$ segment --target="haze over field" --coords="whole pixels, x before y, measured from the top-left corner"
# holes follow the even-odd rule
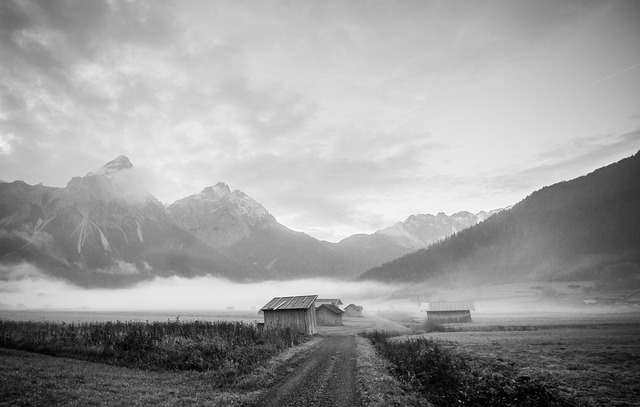
[[[239,1],[2,1],[0,4],[0,179],[62,187],[72,178],[124,153],[141,171],[151,193],[166,204],[224,180],[263,204],[282,224],[320,239],[337,241],[355,233],[371,233],[414,214],[488,210],[510,206],[538,188],[575,177],[635,153],[640,147],[640,6],[637,1],[393,1],[270,1],[258,3]]]
[[[587,306],[581,302],[594,286],[593,282],[526,282],[495,284],[468,284],[465,280],[456,281],[430,280],[412,284],[368,282],[347,282],[324,278],[297,279],[286,281],[268,281],[249,283],[240,283],[209,276],[190,278],[175,277],[161,278],[143,282],[131,287],[116,289],[85,289],[44,275],[30,265],[0,269],[3,281],[0,287],[0,309],[9,310],[31,309],[42,310],[123,311],[198,311],[225,310],[231,306],[237,311],[256,312],[272,298],[278,296],[315,294],[322,298],[341,298],[345,305],[352,303],[364,306],[366,315],[397,313],[408,315],[420,315],[420,302],[462,300],[474,300],[476,313],[491,318],[507,314],[531,315],[571,313],[593,316],[613,312],[634,312],[634,308]]]
[[[278,296],[310,294],[318,295],[322,298],[342,298],[346,301],[361,303],[365,301],[367,305],[377,304],[376,308],[389,301],[399,286],[370,282],[347,282],[328,279],[301,279],[286,281],[269,281],[243,284],[209,276],[199,277],[190,279],[177,277],[159,278],[127,288],[117,289],[85,289],[57,280],[49,278],[31,266],[25,265],[8,270],[3,267],[0,272],[4,280],[0,286],[0,302],[13,307],[19,304],[29,308],[77,308],[87,307],[93,310],[191,310],[214,309],[223,310],[230,306],[242,310],[258,309],[264,305],[272,298]]]

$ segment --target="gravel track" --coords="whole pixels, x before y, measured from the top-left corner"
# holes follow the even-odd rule
[[[263,394],[258,405],[267,407],[294,406],[320,406],[357,407],[362,405],[356,386],[356,346],[355,337],[350,335],[325,336],[322,341],[299,361],[285,380]]]

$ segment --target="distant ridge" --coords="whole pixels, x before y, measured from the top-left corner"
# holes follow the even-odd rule
[[[483,211],[475,214],[465,211],[455,213],[449,216],[442,212],[436,215],[428,214],[411,215],[405,221],[397,223],[389,227],[379,230],[372,234],[359,234],[348,237],[337,243],[332,245],[339,252],[357,259],[358,264],[365,266],[362,270],[363,271],[428,246],[437,241],[476,224],[503,210],[497,209],[487,212]]]
[[[359,278],[367,280],[394,281],[421,281],[433,277],[465,281],[492,281],[580,279],[602,279],[609,273],[628,275],[632,282],[640,280],[634,273],[640,263],[640,153],[576,179],[555,184],[536,191],[510,209],[499,213],[479,224],[458,232],[442,241],[369,270]]]

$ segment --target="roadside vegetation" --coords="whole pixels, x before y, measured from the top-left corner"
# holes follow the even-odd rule
[[[511,365],[495,360],[490,360],[459,352],[453,347],[444,342],[426,338],[420,338],[403,341],[390,340],[395,334],[388,332],[374,331],[362,334],[365,338],[369,339],[378,352],[391,362],[393,373],[408,389],[421,395],[426,401],[436,406],[482,406],[487,407],[520,406],[524,407],[531,406],[571,407],[581,405],[569,395],[560,393],[557,384],[526,375],[520,375]]]
[[[213,322],[203,321],[182,322],[177,319],[173,321],[159,322],[100,322],[68,323],[0,320],[0,347],[103,363],[113,365],[155,371],[184,371],[207,372],[210,379],[220,387],[233,383],[240,375],[247,374],[257,366],[283,350],[304,341],[306,337],[293,333],[290,329],[276,330],[260,330],[256,324],[220,321]]]

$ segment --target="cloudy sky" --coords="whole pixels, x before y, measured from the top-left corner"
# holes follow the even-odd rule
[[[144,176],[151,193],[167,204],[221,181],[254,197],[286,226],[333,242],[357,232],[369,233],[417,213],[427,213],[488,210],[513,204],[540,187],[579,176],[640,151],[640,1],[603,1],[402,1],[115,1],[4,1],[0,2],[0,180],[61,186],[124,153]]]

